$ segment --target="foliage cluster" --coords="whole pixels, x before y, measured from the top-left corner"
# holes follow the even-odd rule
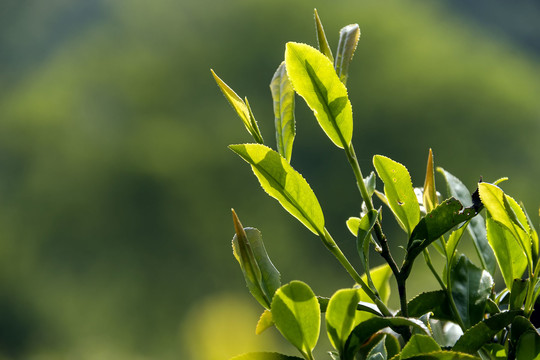
[[[311,359],[320,334],[321,314],[325,315],[326,333],[334,349],[328,353],[334,359],[350,360],[355,359],[537,359],[540,353],[540,335],[530,320],[536,301],[540,294],[539,236],[523,206],[498,187],[505,178],[490,183],[480,180],[472,194],[459,179],[443,168],[435,166],[431,149],[428,158],[424,186],[415,188],[405,166],[385,156],[373,156],[374,171],[364,178],[353,145],[353,114],[347,90],[348,69],[360,37],[359,25],[355,24],[342,27],[335,59],[329,45],[321,21],[315,11],[318,50],[306,44],[287,42],[284,61],[278,68],[270,85],[273,96],[277,150],[267,147],[247,98],[243,100],[212,71],[217,83],[256,143],[230,145],[230,149],[249,164],[264,190],[313,233],[318,236],[355,282],[354,287],[337,290],[331,298],[318,297],[306,283],[299,281],[281,284],[280,275],[267,254],[259,230],[243,226],[233,209],[234,226],[233,252],[242,270],[249,291],[265,309],[257,325],[257,334],[274,325],[305,359]],[[365,274],[361,276],[341,250],[326,227],[322,207],[307,181],[291,164],[293,144],[295,137],[295,93],[303,98],[331,142],[343,151],[352,169],[363,202],[359,206],[359,216],[350,217],[345,223],[357,240],[357,249]],[[382,227],[382,210],[374,206],[374,196],[387,207],[405,234],[403,263],[398,264]],[[407,296],[406,285],[420,254],[440,286],[440,290],[420,293],[411,299]],[[459,251],[459,244],[466,231],[473,240],[480,267]],[[397,282],[400,310],[394,311],[388,308],[389,284],[392,278]],[[276,353],[250,353],[234,358],[238,360],[261,359],[299,359]],[[435,170],[441,174],[446,184],[447,197],[442,197],[435,187]],[[382,266],[370,268],[370,249],[374,249],[387,262]],[[442,256],[445,266],[438,271],[432,263],[432,252]],[[497,266],[505,284],[496,292],[494,277]],[[383,191],[377,190],[377,181],[383,181]]]

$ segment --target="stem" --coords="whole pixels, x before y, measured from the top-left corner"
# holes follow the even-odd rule
[[[427,265],[438,282],[442,289],[446,291],[446,287],[440,276],[438,274],[432,263],[429,252],[426,247],[423,251],[424,258]]]
[[[356,282],[360,285],[362,289],[368,296],[377,306],[381,312],[385,316],[392,316],[392,313],[390,311],[378,296],[377,297],[374,293],[367,285],[345,256],[329,233],[325,228],[323,234],[319,234],[325,245],[330,251],[337,259]]]
[[[369,195],[363,179],[362,173],[355,153],[353,144],[351,143],[349,147],[345,147],[344,149],[355,176],[360,193],[367,207],[368,211],[374,209],[371,197]]]

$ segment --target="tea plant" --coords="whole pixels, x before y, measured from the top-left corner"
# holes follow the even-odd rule
[[[540,359],[540,335],[529,320],[540,292],[538,235],[523,205],[509,196],[498,186],[505,178],[491,183],[480,181],[472,195],[459,179],[440,167],[436,169],[430,149],[423,188],[414,188],[407,167],[380,154],[373,157],[374,172],[365,177],[358,163],[353,143],[353,116],[346,86],[349,66],[360,37],[359,25],[349,25],[341,29],[338,48],[334,58],[316,10],[315,19],[319,49],[300,43],[290,42],[286,44],[285,60],[278,68],[270,84],[274,107],[277,149],[266,146],[247,98],[243,100],[212,71],[214,79],[257,143],[233,145],[228,147],[249,164],[264,190],[320,239],[357,284],[350,289],[338,289],[331,298],[318,297],[306,283],[296,280],[282,286],[279,273],[269,258],[258,229],[243,226],[233,209],[234,226],[233,253],[241,268],[249,291],[265,309],[256,327],[257,334],[274,325],[307,360],[314,359],[313,352],[320,334],[321,314],[325,316],[326,332],[334,349],[328,353],[331,358],[344,360],[361,359]],[[360,275],[340,249],[326,227],[322,208],[307,181],[290,165],[295,133],[295,93],[304,99],[321,127],[334,145],[342,149],[353,171],[363,203],[359,205],[359,216],[349,218],[345,223],[355,237],[364,275]],[[402,264],[396,263],[382,226],[381,209],[374,206],[374,196],[388,207],[405,234],[405,255]],[[421,255],[440,286],[440,290],[424,292],[410,299],[405,292],[414,263]],[[476,265],[457,249],[465,231],[472,238],[481,266]],[[235,360],[266,359],[301,359],[276,353],[259,352],[240,355]],[[392,275],[397,284],[400,308],[396,312],[388,308],[389,285]],[[435,168],[446,181],[448,198],[441,202],[435,186]],[[370,268],[369,254],[371,247],[386,261],[382,267]],[[504,283],[504,290],[496,293],[493,277],[498,264]],[[438,272],[432,264],[430,250],[444,258],[444,269]],[[383,193],[376,189],[377,176],[384,185]]]

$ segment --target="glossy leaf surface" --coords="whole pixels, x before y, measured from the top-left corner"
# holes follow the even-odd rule
[[[281,287],[274,296],[271,306],[272,317],[276,326],[283,336],[301,352],[305,356],[310,358],[312,351],[316,344],[319,336],[320,326],[320,308],[316,296],[308,285],[299,281],[293,281],[288,284]]]
[[[489,216],[486,221],[487,227],[487,236],[488,240],[495,252],[495,255],[504,281],[507,288],[511,290],[514,279],[521,277],[527,266],[527,258],[517,239],[514,238],[510,231],[495,221]]]
[[[358,289],[340,289],[330,299],[326,313],[326,325],[328,336],[332,345],[341,354],[343,353],[346,341],[351,332],[356,325],[355,320],[355,316],[358,304],[360,300],[360,294]]]
[[[256,142],[261,144],[264,142],[261,134],[257,124],[251,114],[247,104],[212,70],[211,71],[213,76],[216,82],[224,95],[233,108],[241,119],[249,133],[252,135]]]
[[[500,331],[511,323],[516,316],[517,316],[523,313],[520,311],[506,311],[484,320],[467,330],[463,335],[456,343],[453,348],[454,351],[462,352],[471,354],[475,354],[482,346],[488,342]]]
[[[451,273],[452,293],[459,314],[465,326],[469,328],[483,319],[487,300],[491,292],[493,285],[493,280],[491,276],[488,272],[477,267],[465,256],[461,255],[453,268]]]
[[[400,355],[402,360],[410,358],[414,356],[433,352],[442,350],[432,337],[426,335],[414,334],[410,339],[404,347]]]
[[[470,223],[467,228],[467,230],[473,240],[475,247],[483,268],[493,275],[495,274],[496,262],[494,253],[487,240],[486,227],[483,217],[480,214],[471,219]],[[465,207],[469,207],[473,205],[472,201],[472,197],[466,186],[456,177],[447,171],[440,167],[436,170],[443,175],[447,185],[449,195],[459,200]]]
[[[287,160],[274,151],[264,145],[254,144],[242,144],[240,145],[230,145],[229,147],[251,165],[254,172],[264,190],[271,196],[278,200],[283,207],[300,221],[315,234],[322,234],[324,230],[324,217],[319,203],[315,195],[306,180],[297,172],[291,167]]]
[[[287,75],[285,62],[282,62],[276,71],[273,77],[270,85],[273,101],[276,135],[277,150],[289,163],[291,159],[293,144],[295,136],[295,116],[294,112],[295,106],[295,94]]]
[[[396,217],[409,235],[420,220],[420,209],[418,201],[412,185],[411,177],[405,166],[384,156],[376,155],[373,159],[373,163],[378,174],[384,184],[384,191],[389,206]]]
[[[335,68],[338,75],[341,81],[346,84],[348,76],[349,66],[351,62],[359,40],[360,36],[360,27],[356,24],[352,24],[342,28],[340,31],[340,36],[336,55],[335,64]]]
[[[286,47],[285,58],[288,76],[296,92],[303,98],[314,113],[321,127],[336,146],[343,148],[348,147],[351,142],[353,126],[352,108],[345,85],[339,79],[330,60],[316,49],[305,44],[289,42]]]

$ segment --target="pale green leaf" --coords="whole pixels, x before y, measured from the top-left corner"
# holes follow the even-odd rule
[[[343,27],[340,31],[340,36],[336,55],[335,66],[336,71],[339,77],[344,84],[346,84],[348,76],[349,65],[352,59],[358,43],[360,36],[360,30],[358,24],[353,24]]]
[[[431,211],[438,205],[438,201],[435,184],[433,154],[430,148],[428,159],[426,171],[426,176],[424,184],[423,195],[423,204],[428,214]]]
[[[527,260],[526,255],[522,248],[519,244],[517,239],[514,238],[509,230],[498,223],[489,216],[486,220],[487,230],[487,237],[489,242],[495,253],[495,256],[504,281],[507,288],[511,289],[513,284],[513,280],[522,276],[527,266]]]
[[[481,262],[483,268],[493,275],[495,274],[496,262],[494,253],[487,240],[485,221],[481,215],[476,215],[470,222],[467,228],[468,232],[472,238],[478,256]],[[465,207],[469,207],[473,205],[472,201],[472,197],[466,186],[456,177],[447,171],[440,167],[436,170],[443,175],[446,181],[449,195],[459,200]]]
[[[274,324],[271,311],[267,309],[265,309],[263,313],[261,315],[256,326],[256,330],[255,331],[257,335],[259,335],[267,329],[273,326]]]
[[[420,209],[418,201],[412,185],[411,177],[405,166],[386,157],[377,154],[373,159],[374,166],[379,176],[382,180],[384,184],[384,192],[389,206],[396,217],[404,226],[409,236],[420,219]]]
[[[334,62],[334,59],[329,45],[327,39],[323,26],[318,14],[317,10],[315,8],[314,12],[317,38],[318,43],[320,52],[324,54],[330,61],[330,62]]]
[[[415,334],[410,339],[404,347],[400,355],[402,360],[410,358],[417,355],[425,354],[441,350],[440,346],[436,342],[433,338],[427,335]]]
[[[293,356],[289,356],[273,352],[251,352],[253,353],[248,353],[231,358],[230,360],[304,360],[301,358]]]
[[[347,227],[351,234],[356,237],[358,234],[360,223],[361,219],[357,217],[350,217],[346,222]]]
[[[357,325],[355,322],[355,315],[358,304],[360,300],[360,294],[358,289],[340,289],[330,299],[326,312],[326,326],[328,336],[332,345],[341,354],[343,353],[346,340],[355,326]]]
[[[383,303],[387,304],[390,296],[391,291],[390,284],[390,279],[392,275],[392,271],[388,264],[384,264],[371,269],[370,268],[370,273],[373,285],[377,291]],[[356,317],[356,322],[359,323],[373,317],[372,313],[364,312],[357,312]],[[361,300],[369,303],[373,303],[367,295],[362,289],[359,289],[360,293]],[[365,282],[369,281],[367,280],[367,274],[363,274],[361,279]]]
[[[376,289],[376,286],[371,275],[370,267],[369,254],[369,246],[371,241],[373,241],[371,236],[371,232],[379,216],[379,212],[373,209],[365,214],[360,221],[358,225],[357,236],[357,248],[364,271],[366,271],[367,281],[368,285],[373,289]]]
[[[288,76],[296,92],[303,98],[314,113],[319,124],[335,145],[341,148],[349,147],[352,139],[353,125],[352,107],[348,98],[347,89],[338,77],[329,59],[316,49],[305,44],[289,42],[286,47],[285,58]]]
[[[249,133],[252,135],[256,142],[261,144],[264,142],[260,133],[260,131],[248,106],[222,79],[218,77],[216,73],[212,69],[211,71],[213,76],[216,82],[224,95],[233,108],[241,119]]]
[[[452,296],[456,305],[459,314],[466,328],[471,327],[483,319],[487,300],[491,292],[493,285],[493,280],[491,276],[488,272],[477,267],[464,255],[461,255],[453,268],[452,268],[450,281],[451,281]]]
[[[239,145],[229,145],[230,149],[236,153],[251,165],[254,172],[264,190],[272,197],[278,200],[283,207],[305,225],[309,229],[314,233],[318,235],[323,234],[324,230],[324,217],[319,203],[315,195],[306,180],[297,172],[290,165],[287,160],[271,149],[263,145],[257,144],[243,144]]]
[[[294,281],[281,287],[276,293],[273,299],[271,307],[272,317],[276,326],[283,336],[301,352],[306,357],[311,358],[311,353],[317,342],[319,336],[320,326],[320,309],[318,301],[314,293],[308,285],[300,281]]]
[[[455,257],[456,253],[457,247],[461,239],[466,228],[469,223],[468,222],[456,230],[451,233],[446,244],[446,252],[448,260],[448,263],[452,264],[453,262],[453,258]]]
[[[282,62],[276,71],[273,77],[270,85],[273,101],[275,121],[276,137],[277,149],[280,154],[290,162],[292,153],[293,144],[295,136],[295,94],[287,75],[285,62]]]

